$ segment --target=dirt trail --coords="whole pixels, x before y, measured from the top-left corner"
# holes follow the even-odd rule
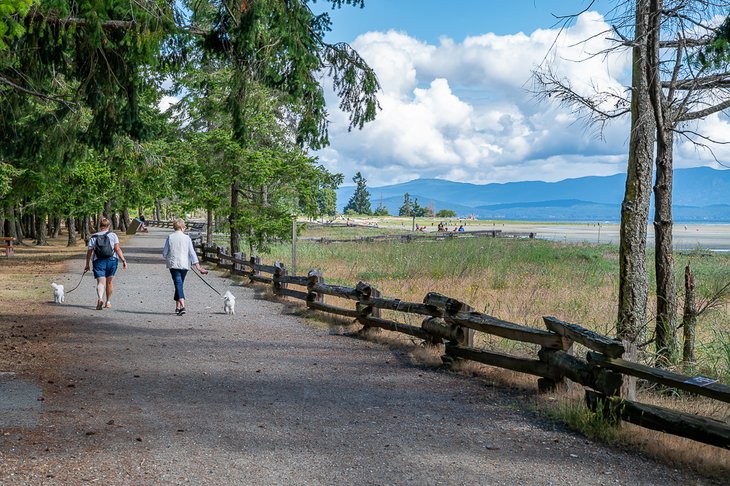
[[[43,365],[31,367],[21,374],[43,388],[37,426],[18,424],[0,429],[0,484],[216,484],[466,484],[703,484],[702,479],[637,456],[593,443],[528,412],[528,396],[489,385],[483,380],[414,365],[405,351],[328,332],[285,312],[285,305],[260,298],[255,287],[239,286],[211,273],[207,281],[220,291],[230,288],[237,297],[236,316],[224,315],[220,297],[191,274],[186,283],[188,315],[175,316],[170,278],[159,255],[165,232],[156,229],[130,239],[125,249],[130,269],[117,272],[113,308],[96,312],[93,279],[88,276],[78,291],[68,294],[65,306],[44,305],[45,319],[27,318],[21,311],[9,317],[23,323],[25,333],[43,332]],[[63,280],[69,288],[76,284],[83,261],[73,259]]]

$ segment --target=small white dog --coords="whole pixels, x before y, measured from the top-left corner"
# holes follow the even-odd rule
[[[224,305],[224,312],[229,315],[235,315],[235,297],[230,291],[226,291],[223,297]]]
[[[50,284],[54,290],[54,302],[57,304],[63,304],[65,299],[65,295],[64,286],[60,284],[56,284],[55,282]]]

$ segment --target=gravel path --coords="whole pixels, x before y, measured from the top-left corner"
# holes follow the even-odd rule
[[[209,484],[214,485],[265,484],[580,484],[703,484],[703,480],[632,454],[598,445],[539,418],[525,409],[528,398],[517,392],[489,386],[482,380],[412,364],[406,351],[327,332],[285,312],[285,305],[260,298],[260,287],[238,286],[212,273],[206,279],[218,290],[230,288],[237,297],[236,316],[224,315],[221,299],[192,274],[186,283],[188,314],[175,317],[170,277],[159,254],[166,232],[154,229],[130,239],[125,249],[130,269],[117,272],[113,308],[96,312],[93,280],[87,276],[79,290],[68,295],[64,307],[48,305],[48,313],[57,313],[59,332],[50,344],[58,357],[42,376],[43,404],[37,427],[8,429],[0,438],[0,484]],[[73,260],[64,281],[69,289],[75,285],[83,261]]]

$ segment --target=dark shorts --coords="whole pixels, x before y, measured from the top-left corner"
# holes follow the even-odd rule
[[[93,272],[95,278],[104,277],[113,277],[116,272],[118,263],[118,259],[114,258],[108,258],[104,259],[98,259],[94,260],[93,265]]]

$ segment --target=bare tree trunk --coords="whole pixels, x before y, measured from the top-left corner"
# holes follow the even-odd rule
[[[105,202],[102,214],[102,216],[110,220],[111,222],[112,218],[112,209],[113,199],[110,199]]]
[[[5,236],[17,238],[16,221],[15,210],[12,205],[5,206],[5,213],[7,230]]]
[[[672,157],[673,132],[670,128],[658,133],[656,165],[656,179],[654,188],[655,202],[654,230],[655,240],[656,293],[657,297],[655,337],[656,341],[657,365],[665,366],[674,362],[676,351],[676,286],[674,272],[672,240],[672,227],[673,223],[672,212]]]
[[[159,200],[155,200],[154,215],[154,219],[158,221],[161,221],[161,204]]]
[[[46,218],[45,214],[37,214],[36,217],[36,246],[44,246],[48,245],[47,237],[46,232]]]
[[[36,219],[34,213],[24,215],[23,219],[24,233],[28,238],[35,240],[36,238]]]
[[[14,226],[15,228],[14,233],[9,236],[14,236],[19,244],[24,242],[24,235],[22,225],[22,214],[19,208],[15,208],[14,213]]]
[[[76,225],[74,216],[69,216],[66,223],[68,236],[67,245],[68,247],[72,247],[76,246],[77,240]]]
[[[5,235],[5,228],[6,218],[5,213],[6,215],[5,208],[0,208],[0,237],[4,237]]]
[[[695,361],[694,351],[695,337],[695,332],[697,317],[695,285],[694,276],[689,263],[685,268],[685,296],[683,318],[683,333],[684,337],[683,354],[683,362],[686,367],[691,366]]]
[[[239,193],[240,187],[240,181],[238,177],[234,177],[234,180],[231,186],[231,212],[229,216],[231,253],[236,253],[241,251],[240,244],[240,230],[238,226]]]
[[[51,219],[50,217],[49,219],[52,223],[52,229],[51,238],[57,238],[61,233],[61,219],[58,217],[54,217]]]
[[[81,234],[82,238],[87,245],[90,238],[90,219],[91,219],[89,215],[84,215],[81,227]]]
[[[646,321],[646,309],[648,297],[648,279],[646,265],[646,241],[652,179],[653,153],[655,134],[655,126],[654,117],[648,93],[648,84],[646,66],[646,45],[642,40],[646,37],[648,0],[636,0],[636,41],[633,50],[633,66],[631,108],[631,130],[625,194],[621,209],[620,247],[619,252],[619,298],[617,328],[618,337],[634,343],[641,334]]]
[[[212,243],[213,239],[212,235],[213,233],[213,213],[212,209],[207,209],[207,221],[206,242],[209,246]]]
[[[121,220],[123,228],[122,228],[125,232],[128,227],[129,227],[130,221],[130,217],[128,208],[125,207],[123,211],[121,216]]]

